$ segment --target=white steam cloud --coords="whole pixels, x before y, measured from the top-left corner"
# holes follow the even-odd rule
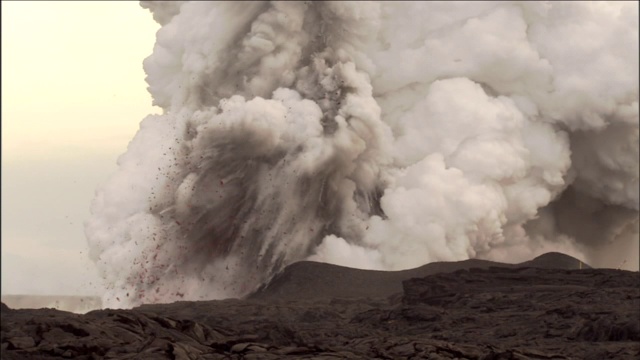
[[[92,255],[109,287],[103,303],[110,307],[127,307],[142,303],[246,295],[293,261],[308,259],[364,268],[394,270],[414,267],[429,262],[484,258],[510,262],[522,261],[547,251],[563,251],[598,266],[638,268],[638,213],[639,207],[638,2],[144,2],[161,26],[153,53],[144,63],[150,93],[164,114],[148,116],[118,162],[120,169],[97,194],[86,229]]]

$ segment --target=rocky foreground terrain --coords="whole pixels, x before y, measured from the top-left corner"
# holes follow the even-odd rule
[[[331,265],[305,262],[292,265],[267,286],[243,301],[238,299],[146,305],[130,310],[98,310],[82,315],[50,309],[30,309],[12,310],[2,303],[1,339],[2,359],[44,359],[63,358],[88,359],[450,359],[640,359],[640,273],[618,270],[585,268],[576,260],[561,254],[548,254],[527,263],[510,265],[471,260],[466,262],[433,264],[402,272],[379,272],[350,269]]]

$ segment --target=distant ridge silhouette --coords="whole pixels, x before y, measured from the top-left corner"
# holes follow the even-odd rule
[[[247,297],[247,299],[264,300],[316,300],[338,298],[383,298],[402,292],[402,281],[412,278],[423,277],[439,273],[453,272],[458,270],[476,268],[503,267],[513,268],[518,267],[530,267],[574,270],[592,268],[578,259],[565,254],[556,252],[549,252],[537,257],[532,260],[517,264],[511,264],[475,259],[453,262],[434,262],[412,269],[397,271],[384,271],[356,269],[337,265],[308,261],[297,262],[288,266],[268,283]]]

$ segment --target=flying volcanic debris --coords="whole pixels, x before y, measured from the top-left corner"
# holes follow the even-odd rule
[[[288,264],[306,259],[370,269],[397,270],[432,262],[482,258],[510,262],[523,261],[546,251],[563,251],[598,266],[638,266],[637,253],[639,224],[638,2],[182,2],[140,2],[161,25],[153,52],[143,63],[154,104],[162,108],[164,114],[148,116],[118,162],[120,168],[96,194],[86,231],[93,258],[109,288],[103,303],[109,307],[129,307],[142,303],[236,297],[248,294]]]

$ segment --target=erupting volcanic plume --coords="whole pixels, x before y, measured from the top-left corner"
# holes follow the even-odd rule
[[[639,198],[638,23],[638,2],[219,2],[141,2],[161,25],[153,53],[143,62],[154,104],[162,108],[164,114],[148,116],[118,162],[119,170],[96,195],[86,230],[92,254],[109,288],[103,305],[122,308],[142,303],[246,295],[291,262],[307,259],[369,269],[398,270],[431,262],[482,258],[510,262],[524,261],[546,251],[562,251],[597,265],[615,267],[625,259],[637,269],[637,255],[624,254],[637,247]]]

